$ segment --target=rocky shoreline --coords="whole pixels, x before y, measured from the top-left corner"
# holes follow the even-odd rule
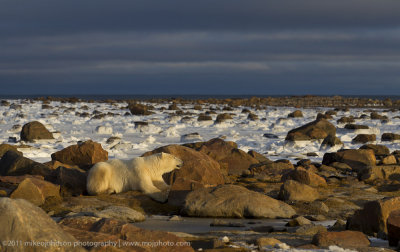
[[[98,162],[108,160],[109,154],[102,144],[91,140],[79,141],[50,154],[52,161],[40,163],[24,156],[23,148],[39,141],[53,141],[60,132],[51,132],[40,121],[29,121],[18,129],[19,138],[0,145],[0,225],[1,248],[6,251],[24,251],[28,247],[34,251],[53,251],[56,246],[62,251],[191,251],[201,249],[205,251],[295,251],[299,250],[332,251],[394,251],[399,249],[400,231],[400,150],[391,151],[383,144],[377,144],[376,140],[391,143],[400,139],[395,130],[380,135],[359,133],[351,140],[362,146],[346,150],[337,135],[338,130],[365,130],[360,120],[373,120],[379,124],[392,120],[381,111],[369,110],[366,118],[337,114],[350,105],[369,107],[389,106],[389,101],[376,101],[345,100],[333,97],[328,101],[318,98],[313,102],[306,103],[310,97],[301,97],[286,105],[300,107],[325,106],[334,101],[341,101],[341,109],[329,110],[324,113],[315,112],[314,120],[287,131],[285,141],[287,145],[306,143],[320,144],[325,153],[319,163],[306,158],[272,160],[268,155],[252,150],[242,150],[238,144],[223,137],[201,140],[198,134],[184,134],[182,144],[167,144],[145,151],[141,155],[145,156],[161,152],[169,153],[181,159],[184,163],[183,167],[168,174],[163,179],[172,186],[166,203],[159,203],[138,191],[107,195],[89,196],[86,191],[86,175],[91,166]],[[254,98],[246,100],[204,101],[162,101],[163,107],[154,107],[150,101],[143,103],[130,103],[117,113],[145,119],[134,124],[134,128],[148,127],[147,119],[156,112],[180,117],[183,121],[188,114],[181,109],[183,105],[189,105],[200,112],[194,115],[197,121],[210,121],[208,117],[217,124],[231,120],[235,115],[229,109],[238,106],[249,122],[259,120],[255,111],[269,105],[268,98]],[[219,231],[201,232],[173,232],[146,229],[146,219],[153,220],[155,216],[161,216],[166,221],[179,224],[200,217],[212,227],[221,227]],[[46,98],[33,101],[50,111],[46,116],[53,114],[54,107],[78,103],[83,106],[81,101]],[[90,111],[91,121],[114,116],[108,113]],[[293,120],[303,117],[302,110],[295,110],[287,116]],[[104,135],[109,134],[109,126],[98,126],[95,131]],[[259,219],[278,219],[280,224],[269,224]],[[3,106],[18,107],[19,103],[2,102]],[[72,246],[48,245],[53,240]],[[105,142],[119,141],[118,137],[110,136]],[[390,108],[395,109],[400,103],[391,101]],[[277,98],[272,104],[283,102],[286,98]],[[220,110],[210,110],[216,104],[222,105]],[[79,118],[84,112],[76,111]],[[332,122],[341,123],[342,129]],[[235,221],[228,218],[234,218],[246,221]],[[48,148],[47,142],[40,148]],[[18,244],[22,241],[31,243]],[[135,223],[141,223],[139,228]]]

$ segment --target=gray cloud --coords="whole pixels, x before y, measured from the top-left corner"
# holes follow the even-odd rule
[[[141,90],[146,91],[140,85],[146,84],[146,88],[152,87],[163,92],[224,92],[224,87],[241,94],[246,91],[280,94],[294,92],[317,93],[354,92],[363,88],[365,93],[384,92],[390,93],[400,86],[399,72],[400,48],[400,2],[396,0],[373,1],[369,0],[323,1],[319,0],[293,1],[262,1],[212,0],[196,1],[178,0],[152,2],[144,1],[64,1],[44,0],[33,1],[6,1],[0,10],[0,85],[11,84],[22,86],[37,85],[47,92],[67,92],[87,90],[118,93]],[[21,90],[12,88],[5,91],[11,93]],[[117,88],[106,89],[111,82]],[[198,88],[200,84],[205,88]]]

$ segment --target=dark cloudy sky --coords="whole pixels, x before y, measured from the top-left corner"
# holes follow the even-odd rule
[[[241,0],[165,0],[159,1],[111,0],[30,0],[0,1],[0,85],[2,94],[244,94],[254,95],[299,94],[365,94],[400,95],[400,0],[303,0],[299,1],[277,0]]]

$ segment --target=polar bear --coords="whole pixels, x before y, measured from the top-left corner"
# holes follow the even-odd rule
[[[180,168],[183,164],[182,160],[170,154],[161,152],[145,157],[138,157],[128,160],[122,160],[116,159],[105,162],[98,162],[89,171],[87,179],[87,190],[90,195],[107,194],[123,192],[131,190],[139,190],[146,194],[155,200],[160,202],[164,202],[167,200],[170,186],[165,183],[162,177],[163,174]]]

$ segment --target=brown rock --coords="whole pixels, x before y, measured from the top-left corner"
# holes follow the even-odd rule
[[[222,113],[224,114],[219,114],[216,119],[216,122],[219,123],[223,122],[227,120],[231,120],[233,119],[231,115],[227,113]]]
[[[22,141],[32,141],[36,139],[54,139],[52,133],[47,130],[44,125],[37,121],[33,121],[33,122],[28,123],[23,126],[20,136]]]
[[[380,165],[378,166],[372,166],[367,168],[363,170],[358,174],[358,178],[363,181],[370,182],[371,182],[377,179],[390,180],[399,180],[400,178],[400,166],[396,165]]]
[[[319,198],[319,194],[317,190],[307,185],[298,182],[293,180],[288,180],[281,186],[279,194],[279,199],[287,201],[300,201],[311,202],[316,200]]]
[[[143,156],[146,156],[161,152],[169,153],[179,158],[183,161],[183,165],[179,170],[173,171],[173,174],[170,178],[172,186],[170,193],[171,199],[171,203],[175,205],[180,205],[183,203],[185,195],[192,190],[201,187],[201,185],[206,187],[219,185],[220,184],[224,184],[224,177],[221,171],[220,166],[214,159],[205,154],[184,146],[176,145],[168,145],[149,152],[144,153]],[[176,181],[177,185],[174,185]]]
[[[345,248],[356,248],[369,247],[370,243],[366,235],[360,232],[354,231],[342,231],[338,232],[321,232],[317,234],[313,237],[312,243],[318,246],[323,247],[328,247],[334,245]]]
[[[80,144],[72,145],[60,151],[56,152],[51,155],[52,160],[56,160],[62,163],[72,165],[76,165],[83,169],[88,169],[96,163],[99,162],[108,160],[108,152],[104,150],[100,144],[92,141],[91,139]]]
[[[73,246],[57,246],[56,248],[53,246],[40,246],[36,245],[18,246],[3,248],[7,251],[25,251],[86,251],[79,247],[73,247],[74,242],[78,242],[74,237],[62,230],[44,211],[25,200],[21,199],[0,198],[0,226],[2,227],[0,230],[0,236],[3,240],[12,241],[35,242],[49,242],[53,241],[71,243]]]
[[[287,180],[294,180],[307,185],[314,187],[326,187],[327,185],[325,179],[314,173],[304,169],[304,168],[299,167],[294,170],[283,176],[282,180],[283,182]]]
[[[45,201],[47,197],[53,196],[59,198],[60,196],[59,192],[60,190],[60,186],[51,183],[46,181],[34,178],[26,178],[21,182],[15,190],[11,193],[10,198],[16,199],[17,198],[24,199],[38,206],[42,205]]]
[[[273,162],[268,159],[268,158],[261,154],[253,150],[250,150],[248,153],[250,156],[256,159],[260,162]]]
[[[70,196],[78,196],[86,192],[86,183],[87,175],[85,171],[79,168],[74,167],[70,168],[62,166],[59,166],[52,174],[52,178],[54,179],[50,181],[61,186],[60,192],[63,197]]]
[[[395,156],[393,155],[389,155],[385,157],[384,156],[381,160],[381,163],[384,165],[392,165],[397,164],[397,160]]]
[[[215,138],[206,142],[198,143],[194,145],[185,145],[192,147],[198,151],[206,154],[215,160],[219,163],[221,167],[226,168],[229,174],[233,174],[240,175],[243,171],[248,169],[252,165],[260,162],[247,153],[237,148],[236,143],[232,142],[225,141],[219,138]]]
[[[301,140],[322,139],[326,138],[329,135],[335,136],[336,134],[336,127],[328,121],[324,119],[319,119],[302,126],[298,128],[293,129],[289,131],[286,137],[286,140],[291,141]]]
[[[295,213],[293,208],[283,202],[279,201],[257,192],[251,191],[243,187],[234,185],[221,185],[214,188],[206,188],[195,190],[187,195],[183,211],[189,216],[212,217],[230,217],[241,218],[245,217],[266,218],[291,218]]]
[[[201,114],[199,115],[197,120],[200,121],[211,121],[212,119],[212,117],[208,115]]]
[[[376,141],[376,135],[374,134],[359,134],[351,141],[354,143],[363,143],[372,142]]]
[[[268,162],[264,162],[257,164],[253,164],[249,169],[251,174],[257,178],[261,180],[272,182],[281,182],[282,178],[282,176],[293,170],[294,170],[294,168],[293,164],[284,162],[276,161],[275,162],[267,161]]]
[[[334,162],[339,162],[344,163],[350,166],[354,171],[358,171],[367,168],[367,167],[376,165],[376,158],[373,150],[365,150],[361,149],[361,150],[350,149],[348,150],[342,150],[335,153],[325,153],[323,159],[322,164],[329,165]]]
[[[390,247],[391,246],[397,246],[399,245],[400,237],[400,210],[395,210],[390,213],[388,218],[387,221],[388,237]]]
[[[390,154],[390,150],[384,145],[371,144],[367,144],[362,146],[358,149],[369,149],[373,150],[375,155],[378,156],[385,156]]]
[[[293,112],[289,114],[288,113],[288,117],[296,118],[301,117],[303,117],[303,115],[302,111],[298,110],[297,110]]]
[[[391,141],[400,140],[400,134],[388,133],[383,133],[381,137],[381,141]]]
[[[353,230],[357,230],[369,235],[376,233],[381,237],[384,237],[387,232],[387,228],[386,223],[390,213],[395,210],[400,210],[400,197],[393,197],[391,198],[385,198],[380,200],[367,202],[361,210],[357,210],[352,217],[348,220],[347,224],[347,228]]]
[[[261,237],[256,240],[256,243],[259,248],[267,246],[273,247],[277,244],[283,243],[282,242],[274,238],[268,237]]]
[[[0,161],[0,175],[5,176],[15,176],[28,174],[35,175],[39,175],[46,176],[50,174],[51,170],[47,166],[22,156],[15,152],[11,150],[6,152],[3,156]]]
[[[8,151],[10,150],[13,151],[22,156],[23,155],[22,152],[18,151],[16,146],[7,144],[0,144],[0,158]]]
[[[129,109],[132,115],[150,115],[154,113],[149,110],[153,109],[149,106],[147,106],[142,104],[132,103],[128,105],[128,109]]]

